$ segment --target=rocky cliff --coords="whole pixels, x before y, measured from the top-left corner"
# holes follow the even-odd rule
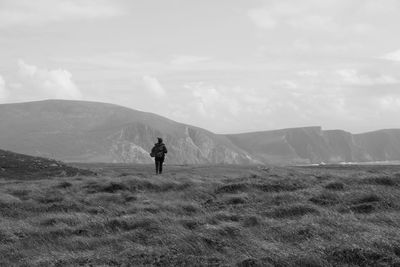
[[[253,158],[264,162],[279,163],[319,163],[323,162],[328,163],[353,162],[388,161],[396,161],[400,160],[400,129],[384,130],[360,134],[354,134],[341,130],[330,130],[324,131],[319,127],[306,127],[302,128],[295,128],[272,131],[250,133],[231,135],[226,135],[233,143],[253,156]]]

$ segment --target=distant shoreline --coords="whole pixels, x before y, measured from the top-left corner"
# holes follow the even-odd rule
[[[295,165],[294,166],[302,167],[317,166],[335,166],[340,165],[338,166],[355,165],[400,165],[400,161],[372,161],[370,162],[348,162],[330,163],[326,163],[322,162],[322,163],[303,164]]]

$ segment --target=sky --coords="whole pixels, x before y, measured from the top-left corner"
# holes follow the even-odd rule
[[[174,120],[208,129],[216,133],[235,133],[307,126],[321,126],[325,129],[341,129],[355,133],[387,128],[400,128],[400,15],[400,0],[156,0],[0,0],[0,104],[48,99],[68,99],[107,102],[158,114]]]

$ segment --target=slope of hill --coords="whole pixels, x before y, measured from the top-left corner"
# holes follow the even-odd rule
[[[7,179],[17,179],[21,180],[40,179],[57,176],[60,177],[80,175],[95,175],[91,171],[80,169],[66,165],[60,162],[54,160],[37,157],[34,157],[25,155],[2,150],[0,150],[0,178]]]
[[[340,130],[323,130],[319,127],[305,127],[239,134],[219,135],[200,128],[176,122],[157,115],[110,104],[80,101],[49,100],[35,102],[0,105],[0,148],[31,155],[49,157],[68,162],[89,162],[152,163],[149,152],[158,135],[166,140],[169,151],[166,163],[179,164],[256,164],[260,163],[293,164],[380,161],[400,161],[400,130],[383,130],[361,134],[353,134]]]
[[[362,148],[363,154],[361,160],[366,161],[383,161],[400,160],[400,129],[386,129],[388,130],[383,130],[354,135],[354,140],[358,147]]]
[[[274,163],[289,162],[306,163],[310,161],[316,161],[320,162],[321,157],[328,154],[328,149],[322,138],[320,127],[307,127],[303,128],[299,128],[278,130],[262,132],[257,132],[231,135],[227,135],[228,138],[239,147],[247,151],[252,155],[264,162],[270,162]]]
[[[169,152],[167,159],[168,163],[186,163],[190,164],[205,163],[221,163],[244,164],[253,162],[250,156],[244,151],[237,147],[227,138],[196,127],[178,123],[154,114],[134,110],[110,104],[79,101],[48,100],[35,102],[0,105],[0,124],[2,125],[0,137],[0,144],[2,148],[31,155],[50,157],[65,161],[88,162],[125,162],[148,163],[152,162],[149,152],[157,137],[160,136],[167,140]]]
[[[353,134],[340,130],[330,130],[324,131],[319,127],[306,127],[302,128],[295,128],[270,131],[228,135],[227,136],[232,142],[242,149],[246,151],[256,159],[263,162],[280,163],[317,163],[324,162],[328,163],[351,162],[386,161],[396,161],[400,160],[400,129],[384,130],[360,134]]]

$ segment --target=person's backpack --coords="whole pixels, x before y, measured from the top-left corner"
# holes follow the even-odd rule
[[[156,152],[155,157],[156,157],[160,158],[164,156],[164,153],[161,147],[159,150],[159,151]]]
[[[164,146],[162,145],[157,145],[155,146],[154,146],[150,154],[151,157],[156,157],[160,158],[164,156]]]

